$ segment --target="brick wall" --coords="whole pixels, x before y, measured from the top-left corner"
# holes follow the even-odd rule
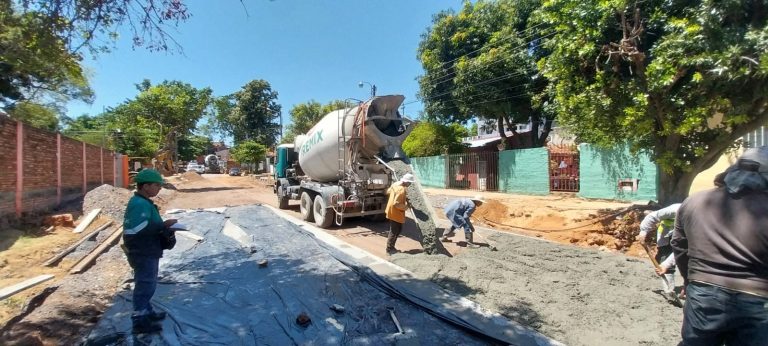
[[[82,142],[67,138],[62,136],[61,143],[61,163],[62,167],[61,176],[62,181],[61,186],[62,201],[67,201],[82,196],[83,190],[83,157]]]
[[[57,140],[55,134],[28,126],[24,126],[23,131],[24,135],[23,146],[23,183],[22,206],[23,210],[43,210],[57,205]]]
[[[0,214],[4,214],[8,212],[15,213],[15,200],[16,182],[17,178],[16,173],[16,122],[12,121],[5,117],[0,116]]]
[[[18,217],[25,213],[46,210],[73,199],[82,197],[85,191],[98,187],[103,183],[110,184],[114,183],[115,156],[113,152],[50,132],[19,123],[6,117],[0,116],[0,217],[12,215]],[[17,155],[21,155],[21,167],[23,172],[20,180],[17,175]],[[22,146],[18,146],[20,132]],[[84,180],[84,168],[86,173]]]

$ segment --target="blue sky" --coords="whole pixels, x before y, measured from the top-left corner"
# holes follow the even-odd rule
[[[183,55],[178,53],[150,52],[142,48],[131,48],[129,35],[124,35],[113,52],[85,62],[96,97],[92,106],[77,101],[68,104],[68,116],[74,117],[84,114],[97,115],[106,107],[112,107],[136,96],[136,84],[147,78],[155,84],[167,80],[177,80],[189,83],[198,88],[211,87],[217,97],[237,91],[250,80],[264,79],[279,93],[278,102],[283,106],[283,123],[289,122],[289,111],[293,106],[313,99],[322,103],[335,99],[357,98],[366,99],[370,94],[370,86],[358,87],[359,80],[376,84],[378,95],[401,94],[406,96],[406,103],[415,100],[418,84],[415,79],[423,71],[416,55],[420,36],[431,24],[432,15],[449,8],[459,9],[461,1],[403,0],[278,0],[272,1],[256,0],[207,0],[186,0],[193,17],[169,32],[183,48]],[[405,114],[415,119],[422,109],[421,102],[406,105]]]

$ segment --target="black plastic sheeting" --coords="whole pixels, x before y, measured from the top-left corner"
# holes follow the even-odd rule
[[[194,233],[204,236],[205,240],[199,243],[179,235],[176,248],[165,253],[160,265],[160,283],[152,301],[154,308],[168,313],[160,333],[131,335],[131,290],[122,291],[85,341],[86,345],[406,345],[480,345],[497,344],[496,340],[464,329],[435,317],[428,311],[400,298],[398,292],[370,270],[363,270],[344,254],[316,240],[313,235],[261,206],[227,208],[225,213],[207,212],[191,212],[174,215]],[[221,233],[227,219],[242,229],[247,236],[245,245]],[[307,327],[298,326],[296,317],[304,312],[313,320]],[[399,334],[387,308],[392,308],[405,333]],[[346,310],[340,314],[329,308],[336,303]],[[257,263],[264,258],[269,264],[261,269]]]

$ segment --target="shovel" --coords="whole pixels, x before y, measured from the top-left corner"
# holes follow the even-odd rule
[[[652,254],[647,244],[641,242],[642,246],[649,257],[653,265],[658,271],[661,267]],[[674,290],[670,295],[666,295],[673,303],[675,305],[682,308],[683,304],[677,296]],[[666,281],[669,287],[675,287],[674,282],[669,282],[665,276],[661,275],[662,280]]]

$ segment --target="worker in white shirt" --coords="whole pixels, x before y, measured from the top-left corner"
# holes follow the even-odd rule
[[[640,231],[636,239],[644,243],[647,235],[655,229],[657,249],[655,258],[661,268],[656,268],[656,273],[661,276],[662,282],[662,287],[665,294],[674,294],[675,272],[675,260],[673,250],[670,245],[670,241],[673,234],[676,214],[681,204],[677,203],[656,211],[650,213],[641,221]]]

